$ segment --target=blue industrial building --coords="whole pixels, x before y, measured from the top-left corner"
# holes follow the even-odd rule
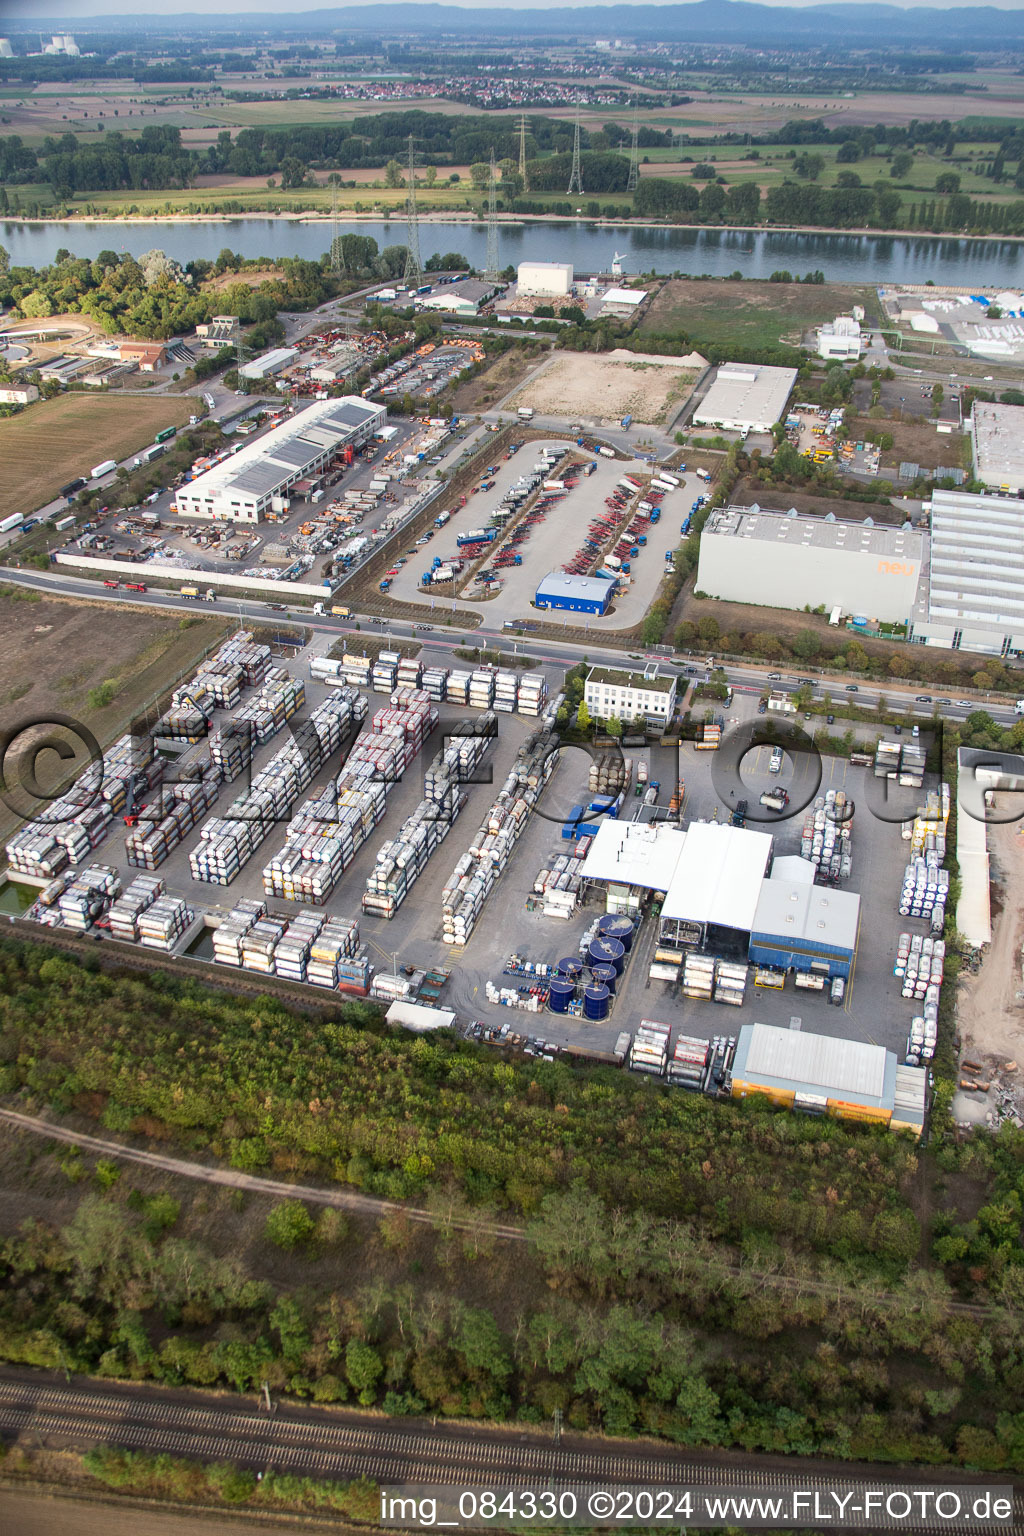
[[[614,578],[594,575],[589,576],[552,572],[542,579],[535,593],[535,606],[539,608],[578,612],[602,616],[606,613],[616,587]]]
[[[856,950],[861,899],[855,894],[812,884],[806,881],[773,877],[763,882],[750,931],[749,958],[752,963],[782,970],[827,972],[829,978],[849,978]]]

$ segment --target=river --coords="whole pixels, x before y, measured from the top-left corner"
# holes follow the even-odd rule
[[[608,271],[614,254],[623,255],[624,272],[726,276],[736,271],[749,278],[765,278],[782,267],[798,275],[820,268],[829,281],[880,284],[931,280],[938,285],[1024,287],[1024,243],[1000,240],[962,240],[956,238],[645,226],[566,221],[501,225],[499,235],[499,264],[512,266],[525,259],[572,262],[578,273]],[[182,264],[195,257],[214,259],[225,246],[247,257],[300,256],[316,260],[330,247],[331,227],[329,220],[301,221],[259,217],[220,220],[80,221],[61,223],[6,221],[0,227],[0,240],[16,265],[46,266],[61,247],[91,258],[104,249],[140,254],[157,246]],[[436,252],[461,251],[476,268],[486,262],[486,228],[480,223],[420,220],[420,246],[423,259]],[[341,232],[371,235],[380,246],[405,244],[404,220],[341,223]]]

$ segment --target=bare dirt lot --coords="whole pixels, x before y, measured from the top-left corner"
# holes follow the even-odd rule
[[[529,352],[519,347],[506,353],[477,376],[458,385],[452,398],[453,407],[457,414],[463,415],[493,407],[511,390],[517,386],[536,365],[541,354],[541,348],[531,346]]]
[[[680,368],[680,360],[646,356],[616,350],[602,357],[577,354],[559,356],[530,383],[528,390],[510,400],[509,405],[529,404],[540,414],[569,418],[582,417],[617,421],[629,413],[636,424],[653,426],[662,425],[689,395],[699,371],[695,368]]]
[[[1003,1065],[1013,1059],[1024,1065],[1024,1004],[1016,999],[1019,991],[1024,990],[1021,974],[1021,949],[1024,942],[1024,838],[1020,834],[1021,822],[987,828],[994,899],[993,938],[978,973],[965,979],[957,1006],[965,1056]]]
[[[25,722],[62,714],[84,722],[102,747],[122,732],[138,710],[192,665],[226,631],[223,622],[176,618],[134,608],[17,596],[24,588],[0,587],[0,731],[10,731]],[[6,831],[14,820],[8,808],[0,806],[0,826]],[[45,783],[46,764],[39,763],[39,779]],[[83,750],[75,766],[84,766],[88,754]],[[93,692],[109,682],[111,686],[99,694]]]
[[[752,475],[738,482],[730,502],[738,506],[750,506],[755,502],[765,511],[788,512],[792,507],[801,514],[823,517],[830,513],[840,520],[861,521],[869,517],[877,524],[898,526],[906,520],[906,512],[887,503],[850,501],[808,493],[787,485],[774,485],[766,488]]]
[[[893,436],[893,449],[883,451],[880,474],[886,478],[892,478],[890,471],[897,473],[901,462],[913,461],[930,470],[943,466],[960,468],[965,439],[961,433],[938,434],[934,423],[925,419],[872,421],[865,417],[853,417],[846,426],[851,438],[862,439],[866,430],[880,430]]]
[[[653,300],[639,327],[642,336],[677,334],[692,337],[695,346],[770,347],[781,342],[798,346],[805,330],[848,311],[853,304],[863,305],[870,317],[877,309],[877,299],[871,289],[839,284],[812,285],[758,281],[675,279],[666,282]]]

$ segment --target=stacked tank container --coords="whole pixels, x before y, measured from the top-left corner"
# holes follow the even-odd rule
[[[220,778],[214,766],[208,765],[204,777],[197,780],[180,782],[162,789],[156,804],[148,806],[137,827],[130,831],[125,839],[126,861],[134,867],[150,870],[156,870],[217,800]]]
[[[397,672],[397,687],[404,688],[420,689],[423,669],[419,659],[402,657],[399,662]]]
[[[458,705],[465,705],[469,703],[471,673],[463,670],[454,669],[449,672],[445,685],[445,697],[448,702]],[[485,707],[489,707],[490,702],[488,698]]]
[[[241,940],[242,965],[245,970],[268,975],[274,974],[275,968],[274,956],[277,946],[287,930],[287,920],[268,914],[253,923]]]
[[[450,670],[444,667],[429,667],[423,670],[422,681],[422,688],[434,702],[442,702],[445,698],[445,686]]]
[[[122,883],[116,870],[110,866],[95,864],[86,867],[73,877],[59,896],[57,903],[61,926],[78,931],[85,931],[99,918],[122,893]]]
[[[516,672],[504,669],[500,669],[494,673],[494,709],[500,713],[512,713],[516,711],[519,689],[519,681]]]
[[[139,941],[144,947],[168,951],[172,950],[194,921],[196,912],[182,899],[163,895],[153,902],[138,918]]]
[[[720,960],[716,961],[715,974],[714,1001],[740,1007],[744,1000],[748,969],[745,964]]]
[[[803,823],[801,842],[801,856],[815,864],[824,878],[836,881],[849,878],[852,872],[852,806],[843,791],[831,789],[823,796],[818,796]]]
[[[519,678],[517,702],[518,713],[533,717],[542,713],[547,697],[547,682],[541,674],[525,674]]]
[[[930,852],[914,859],[906,867],[899,902],[900,915],[927,919],[935,924],[939,916],[944,917],[949,881],[948,871],[940,867],[938,853]]]
[[[665,1073],[671,1029],[669,1025],[650,1020],[642,1020],[632,1041],[629,1056],[630,1069],[661,1077]]]
[[[622,756],[621,752],[602,752],[591,763],[588,778],[588,787],[591,793],[614,798],[628,790],[632,776],[632,758]]]
[[[495,697],[495,673],[489,668],[479,668],[470,673],[468,701],[471,707],[478,709],[490,709]]]
[[[359,930],[356,922],[343,919],[329,919],[311,945],[306,978],[308,983],[330,989],[365,994],[370,984],[370,967],[367,958],[359,953]]]
[[[307,973],[307,963],[312,945],[324,926],[324,917],[317,913],[300,911],[288,920],[288,925],[274,951],[274,967],[276,975],[290,981],[305,982]]]
[[[163,882],[158,878],[147,875],[139,875],[134,878],[122,895],[115,900],[108,913],[112,937],[134,943],[139,938],[139,918],[164,892]]]
[[[247,898],[237,903],[213,930],[212,938],[215,962],[242,967],[242,941],[254,924],[266,915],[266,904],[261,900]]]
[[[401,660],[400,652],[381,651],[372,666],[372,687],[374,691],[390,694],[394,689],[397,681],[398,667]]]
[[[714,989],[714,979],[715,963],[713,957],[707,956],[691,951],[686,954],[683,967],[682,991],[685,997],[702,1001],[711,1001]]]
[[[261,743],[270,740],[305,703],[304,682],[293,677],[284,668],[274,668],[269,670],[259,692],[241,706],[235,718],[237,722],[247,721],[251,723],[257,741]]]
[[[467,942],[478,920],[481,909],[527,823],[530,809],[535,805],[552,770],[557,737],[551,732],[538,731],[524,743],[510,772],[467,853],[460,858],[442,894],[442,933],[445,944],[462,946]]]
[[[709,1051],[709,1042],[698,1038],[680,1035],[677,1039],[667,1066],[667,1075],[669,1080],[678,1085],[697,1090],[701,1088]]]
[[[222,782],[231,782],[241,774],[252,760],[253,750],[253,733],[250,722],[231,721],[223,727],[211,731],[208,742],[211,761],[214,765]]]

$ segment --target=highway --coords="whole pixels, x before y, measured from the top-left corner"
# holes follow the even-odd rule
[[[689,1455],[655,1443],[564,1435],[559,1443],[536,1429],[400,1420],[281,1402],[269,1412],[239,1397],[79,1379],[65,1383],[45,1373],[0,1367],[0,1433],[8,1443],[19,1441],[30,1447],[82,1450],[101,1444],[204,1461],[227,1460],[247,1468],[348,1480],[362,1477],[380,1484],[423,1483],[545,1486],[550,1482],[596,1486],[677,1484],[732,1486],[771,1491],[797,1487],[824,1491],[838,1482],[859,1487],[1009,1482],[1004,1474],[978,1478],[951,1468],[902,1468],[701,1450]],[[1018,1524],[1024,1500],[1016,1496]]]
[[[662,647],[626,656],[619,647],[603,646],[597,631],[585,645],[546,637],[517,636],[484,627],[468,632],[405,619],[384,620],[355,614],[351,620],[314,617],[308,607],[288,605],[286,617],[314,631],[340,637],[347,633],[356,634],[355,623],[361,622],[363,634],[392,636],[397,640],[415,640],[440,653],[470,646],[509,646],[513,641],[519,654],[544,662],[571,667],[585,657],[592,663],[611,666],[655,662],[687,669],[700,681],[707,676],[706,657],[699,661]],[[768,688],[791,693],[798,690],[802,679],[812,684],[814,697],[819,706],[827,693],[834,704],[860,705],[872,709],[883,696],[893,708],[927,723],[938,710],[943,718],[962,722],[973,710],[986,710],[999,725],[1011,726],[1017,718],[1013,703],[978,693],[972,698],[943,693],[919,694],[920,684],[891,682],[882,687],[874,683],[849,684],[843,676],[777,670],[745,662],[724,663],[727,678],[738,691],[759,693]],[[273,611],[267,602],[219,597],[210,603],[181,598],[174,592],[154,589],[145,593],[106,590],[96,581],[67,575],[57,570],[48,572],[0,567],[1,579],[57,596],[218,615],[240,623],[269,624]]]

